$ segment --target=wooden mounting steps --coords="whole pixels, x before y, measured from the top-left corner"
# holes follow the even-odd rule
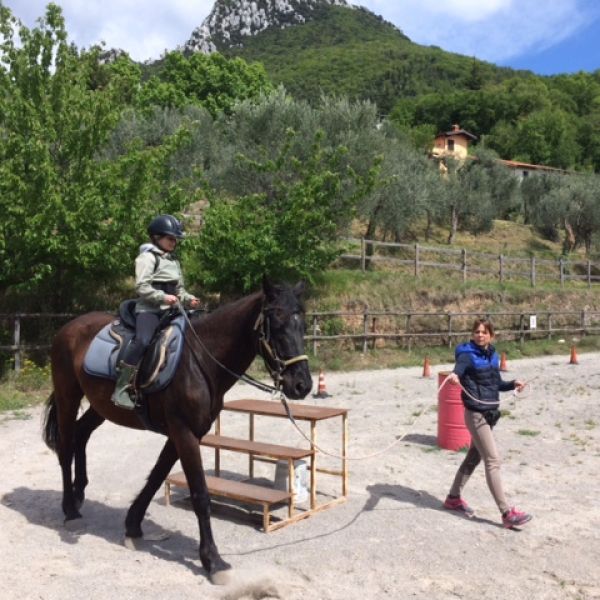
[[[228,450],[272,460],[288,460],[288,465],[290,486],[288,492],[263,486],[225,479],[218,476],[220,472],[220,458],[216,457],[215,463],[217,476],[206,476],[209,493],[214,496],[227,498],[251,504],[257,504],[263,506],[263,527],[265,532],[270,532],[304,516],[299,513],[294,520],[294,461],[309,457],[313,460],[314,450],[297,448],[212,434],[206,434],[200,442],[201,445],[214,448],[216,452],[223,450]],[[180,487],[188,487],[184,472],[179,472],[168,476],[165,482],[165,502],[169,506],[171,494],[171,486]],[[286,503],[288,507],[288,519],[271,524],[271,505]]]
[[[207,486],[211,495],[237,500],[243,502],[262,505],[263,509],[263,527],[265,532],[272,531],[274,527],[270,522],[270,509],[273,504],[290,503],[291,495],[288,491],[277,490],[257,485],[210,476],[206,476]],[[166,505],[170,504],[170,490],[171,486],[188,488],[188,484],[184,472],[179,472],[168,476],[165,482],[165,497]]]
[[[280,445],[235,438],[220,435],[208,434],[201,439],[201,445],[219,449],[228,450],[272,458],[285,460],[289,459],[294,460],[310,457],[314,452],[310,449],[295,448]]]

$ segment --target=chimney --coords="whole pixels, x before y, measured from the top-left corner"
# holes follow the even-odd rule
[[[459,131],[460,129],[460,128],[459,124],[453,124],[452,127],[452,131]]]

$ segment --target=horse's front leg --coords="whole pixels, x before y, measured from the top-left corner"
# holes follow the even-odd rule
[[[216,574],[230,569],[231,565],[221,558],[214,541],[210,520],[210,499],[201,457],[199,442],[198,438],[188,428],[182,427],[172,428],[170,432],[178,452],[180,461],[188,482],[193,508],[198,521],[200,536],[199,556],[202,564],[212,581],[221,583],[220,579]]]
[[[172,441],[168,439],[163,448],[156,463],[151,472],[145,485],[132,504],[129,510],[125,521],[126,533],[126,537],[133,538],[139,538],[143,535],[141,524],[150,503],[155,494],[170,472],[178,457],[177,451]]]

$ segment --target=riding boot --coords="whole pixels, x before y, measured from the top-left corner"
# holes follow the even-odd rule
[[[111,398],[114,404],[122,408],[129,409],[134,409],[135,403],[132,399],[130,392],[133,391],[133,384],[137,370],[137,365],[131,365],[121,362],[119,366],[119,373],[114,392]]]

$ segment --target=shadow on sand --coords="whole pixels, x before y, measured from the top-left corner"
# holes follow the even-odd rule
[[[363,508],[364,511],[376,510],[377,505],[382,498],[391,499],[401,503],[411,504],[413,506],[431,510],[442,511],[449,515],[464,519],[465,517],[459,512],[448,510],[443,507],[443,500],[422,490],[418,490],[397,484],[375,484],[366,487],[369,496]],[[490,524],[497,527],[502,527],[501,523],[488,519],[475,516],[467,520],[475,522]]]
[[[55,490],[32,489],[25,487],[19,487],[1,497],[1,501],[4,506],[23,515],[31,524],[55,531],[64,544],[77,544],[80,538],[86,535],[93,535],[113,544],[124,545],[124,519],[127,512],[122,508],[114,508],[97,501],[86,499],[82,509],[83,518],[72,521],[65,527],[60,510],[62,493]],[[178,531],[166,531],[150,519],[146,518],[143,523],[144,532],[150,537],[161,537],[166,538],[155,541],[142,539],[135,542],[135,549],[161,559],[178,563],[186,566],[196,575],[207,576],[198,559],[198,541],[185,535]]]

